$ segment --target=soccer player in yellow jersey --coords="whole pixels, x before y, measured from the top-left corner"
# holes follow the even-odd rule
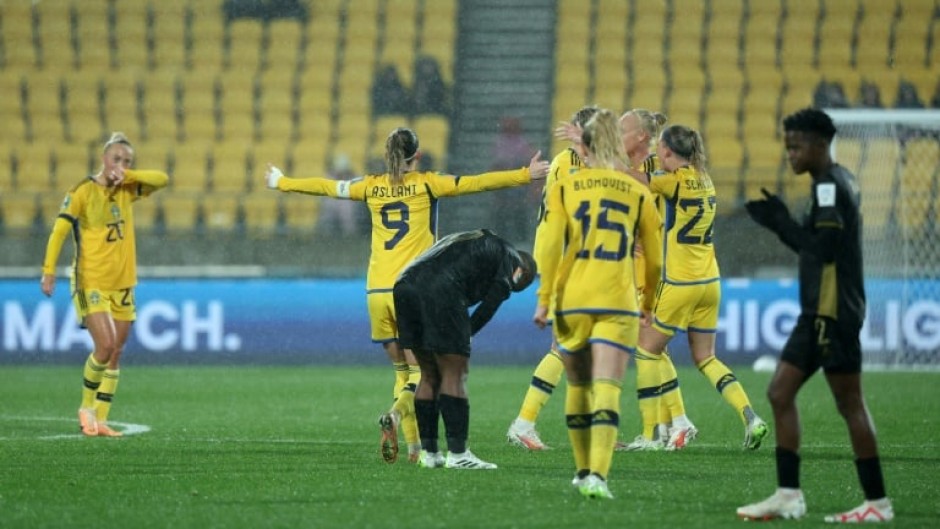
[[[654,252],[647,255],[646,288],[641,312],[634,275],[633,247],[638,241],[647,247],[658,247],[660,221],[653,204],[653,197],[645,186],[615,168],[625,158],[618,119],[610,110],[602,109],[585,125],[580,149],[587,167],[560,180],[549,189],[541,268],[542,279],[538,292],[538,304],[533,320],[540,327],[547,325],[550,307],[554,312],[553,330],[558,347],[562,353],[568,382],[565,406],[566,421],[577,473],[572,482],[586,498],[612,498],[607,482],[619,426],[621,386],[629,355],[635,351],[641,318],[648,318],[661,269],[660,254]]]
[[[436,241],[438,199],[527,184],[533,179],[543,179],[548,171],[549,163],[541,160],[539,151],[531,160],[529,167],[516,170],[494,172],[473,176],[456,176],[416,171],[420,154],[418,137],[411,129],[397,128],[387,137],[385,158],[388,173],[366,176],[359,179],[338,181],[328,178],[287,178],[275,167],[270,167],[266,175],[267,186],[282,191],[303,193],[365,202],[371,213],[372,234],[371,255],[367,275],[367,299],[373,342],[382,344],[396,371],[396,383],[393,389],[395,404],[390,412],[379,417],[382,430],[381,452],[388,463],[396,461],[398,452],[397,429],[400,421],[408,447],[409,460],[417,463],[421,448],[414,411],[414,391],[420,378],[417,360],[407,356],[397,341],[397,326],[392,295],[394,284],[400,272]]]
[[[686,416],[677,373],[668,353],[664,350],[661,355],[646,355],[638,351],[635,355],[637,376],[637,396],[642,422],[642,432],[629,444],[618,443],[617,449],[631,451],[664,449],[669,438],[668,428],[686,428],[692,425]],[[624,148],[629,160],[628,173],[648,186],[652,174],[661,168],[653,146],[667,120],[665,114],[637,108],[627,111],[620,118]],[[635,252],[638,293],[645,290],[643,270],[645,266],[644,248],[638,245]],[[657,195],[655,202],[660,215],[664,213],[662,197]],[[648,251],[661,251],[661,248],[652,248]]]
[[[549,351],[543,356],[533,373],[530,384],[517,417],[511,424],[507,433],[507,438],[510,443],[530,450],[542,450],[548,448],[542,441],[535,427],[540,412],[549,399],[564,373],[564,366],[556,344],[553,340]],[[541,258],[543,234],[545,230],[545,214],[548,190],[560,179],[580,169],[583,163],[574,146],[570,146],[555,156],[551,164],[543,189],[534,244],[533,254],[537,263]],[[572,117],[570,123],[581,129],[598,111],[598,106],[591,105],[580,108]],[[554,319],[549,315],[548,320]]]
[[[641,330],[637,355],[660,355],[676,332],[686,332],[693,360],[701,373],[705,375],[723,397],[738,413],[745,426],[745,448],[757,449],[768,432],[768,426],[754,411],[743,388],[729,368],[715,357],[715,343],[721,291],[719,270],[712,238],[717,202],[714,186],[705,169],[706,156],[702,139],[697,131],[681,125],[673,125],[663,130],[657,145],[657,155],[665,172],[651,177],[650,189],[665,199],[662,284],[656,295],[653,324]],[[671,450],[681,449],[697,435],[697,429],[691,425],[672,428],[666,449]]]
[[[123,133],[115,132],[103,147],[102,167],[97,173],[84,179],[67,193],[53,226],[42,265],[41,291],[47,296],[52,296],[56,284],[55,268],[65,239],[71,233],[75,249],[71,277],[71,295],[80,322],[90,333],[95,347],[84,365],[82,401],[78,414],[82,433],[87,436],[119,437],[122,433],[109,427],[107,421],[120,374],[119,360],[136,316],[134,289],[137,282],[135,233],[132,203],[167,185],[169,177],[163,172],[152,170],[133,170],[134,149]]]

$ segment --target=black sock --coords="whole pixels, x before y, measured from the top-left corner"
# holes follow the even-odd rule
[[[879,457],[875,457],[862,459],[856,459],[855,463],[858,475],[866,500],[876,500],[886,497],[886,493],[884,485],[884,481]]]
[[[415,399],[415,409],[422,449],[428,452],[439,452],[438,443],[439,413],[437,402],[433,400]]]
[[[800,472],[800,456],[795,452],[782,448],[776,447],[776,463],[778,482],[778,487],[796,489],[800,488],[799,476]]]
[[[441,415],[443,418],[449,453],[462,453],[466,451],[469,426],[469,403],[468,399],[442,394],[439,397],[439,403]]]

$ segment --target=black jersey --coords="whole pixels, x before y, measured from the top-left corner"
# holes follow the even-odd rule
[[[512,291],[514,270],[522,263],[519,255],[510,243],[486,229],[451,234],[441,239],[403,270],[397,281],[420,286],[422,295],[460,303],[468,308],[479,303],[470,318],[471,334],[475,334],[490,320],[503,301],[509,297]]]
[[[813,182],[812,202],[809,211],[802,221],[802,241],[783,239],[799,253],[800,302],[803,314],[832,318],[841,326],[860,328],[865,317],[866,303],[863,278],[862,247],[862,218],[860,212],[860,196],[854,176],[842,166],[834,163],[827,173]]]

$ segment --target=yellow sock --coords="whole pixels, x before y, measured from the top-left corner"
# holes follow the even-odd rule
[[[540,411],[552,395],[553,391],[560,381],[564,371],[564,365],[557,351],[552,348],[542,359],[534,371],[532,379],[523,401],[519,414],[519,418],[532,422],[536,422]]]
[[[393,368],[395,372],[395,382],[393,388],[393,399],[397,399],[399,394],[408,382],[409,374],[409,365],[405,362],[393,362]]]
[[[715,387],[727,403],[731,405],[738,413],[745,425],[748,423],[744,413],[745,408],[750,408],[750,401],[742,386],[728,367],[715,357],[713,356],[698,364],[698,368],[709,380]]]
[[[659,366],[661,374],[661,422],[667,423],[672,421],[673,418],[685,416],[684,402],[679,384],[677,372],[668,352],[664,352],[660,356]]]
[[[402,432],[405,440],[409,445],[416,446],[420,444],[419,434],[414,406],[414,397],[416,388],[420,380],[421,375],[419,366],[409,366],[409,374],[408,383],[400,394],[398,399],[393,407],[400,414]]]
[[[591,388],[589,384],[575,384],[568,382],[566,393],[565,412],[569,438],[573,452],[576,470],[590,470],[591,420]]]
[[[593,381],[593,408],[590,439],[590,470],[605,479],[610,469],[619,426],[621,384],[619,380],[602,379]]]
[[[99,422],[107,422],[112,402],[113,397],[117,389],[120,372],[119,370],[105,369],[103,376],[95,398],[94,407],[96,413],[96,417]]]
[[[656,425],[664,421],[660,421],[661,387],[661,372],[659,364],[662,355],[652,354],[638,347],[635,355],[637,374],[637,397],[642,423],[642,435],[648,439],[653,439]]]
[[[94,408],[95,395],[101,383],[107,365],[96,362],[93,351],[86,360],[83,371],[83,384],[81,408]]]

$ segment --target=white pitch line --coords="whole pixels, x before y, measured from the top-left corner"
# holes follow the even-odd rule
[[[151,427],[147,425],[123,422],[109,421],[107,425],[116,427],[126,436],[143,434],[151,431]],[[0,421],[17,421],[40,422],[72,422],[76,420],[60,417],[34,417],[1,415]],[[35,439],[42,440],[79,439],[86,437],[81,434],[56,434],[58,435],[40,436]],[[22,440],[22,437],[0,437],[0,441]]]

